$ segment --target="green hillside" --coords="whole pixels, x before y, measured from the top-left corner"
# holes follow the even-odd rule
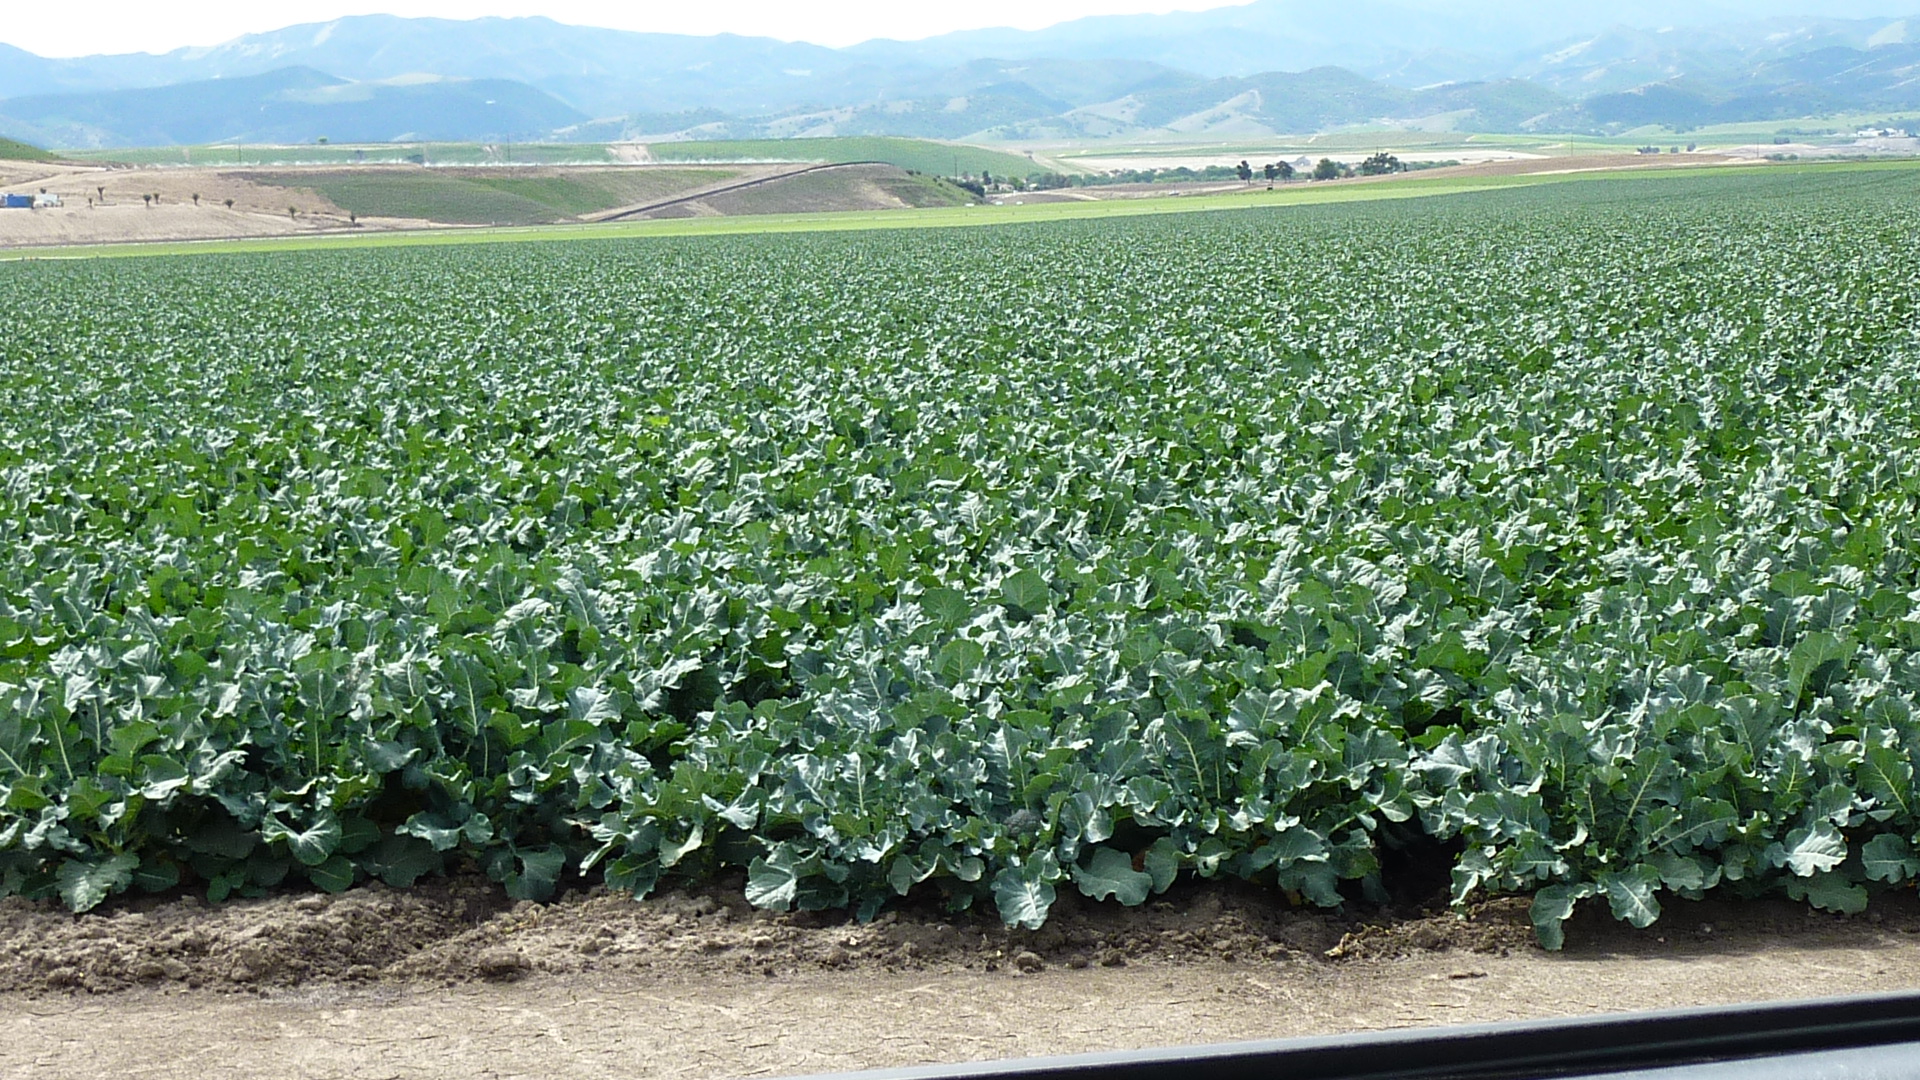
[[[698,162],[751,161],[883,162],[907,170],[944,176],[987,173],[1021,176],[1044,171],[1026,156],[972,146],[898,137],[875,136],[784,139],[648,143],[648,150],[655,160]]]
[[[62,150],[63,156],[76,160],[138,165],[183,165],[269,167],[296,165],[424,164],[433,165],[545,165],[612,164],[616,162],[605,145],[565,143],[400,142],[383,143],[332,143],[246,144],[223,143],[123,148]]]
[[[706,205],[727,216],[858,211],[885,205],[883,197],[897,198],[910,207],[924,208],[962,206],[974,201],[969,192],[945,180],[927,175],[905,175],[895,169],[870,166],[864,167],[825,169],[803,173],[772,183],[744,188],[700,200]]]
[[[53,155],[32,145],[14,140],[0,137],[0,160],[43,161],[53,160]]]
[[[246,174],[257,183],[315,191],[343,209],[361,216],[411,218],[451,224],[534,224],[555,222],[593,212],[663,198],[727,179],[735,173],[719,168],[581,170],[558,174],[498,168],[320,170]]]
[[[418,163],[441,165],[599,164],[617,161],[606,143],[358,143],[308,144],[236,146],[232,144],[72,150],[69,155],[75,159],[137,164],[166,164],[274,166],[297,164],[357,164]],[[646,144],[653,158],[660,162],[719,163],[782,161],[833,163],[861,161],[885,162],[907,170],[943,176],[986,172],[1020,177],[1045,170],[1023,155],[958,144],[891,136],[850,137],[662,142]]]

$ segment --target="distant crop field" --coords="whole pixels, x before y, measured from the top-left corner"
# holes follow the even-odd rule
[[[537,144],[420,143],[388,144],[271,146],[262,145],[131,148],[62,151],[67,158],[140,164],[224,167],[342,164],[422,164],[436,166],[480,165],[609,164],[618,160],[609,144]],[[652,158],[664,162],[841,162],[876,161],[939,176],[993,174],[1022,177],[1045,170],[1023,155],[980,147],[918,139],[875,136],[819,138],[646,143]]]
[[[533,200],[571,217],[641,202],[670,198],[696,188],[736,178],[737,171],[720,168],[623,168],[604,170],[574,170],[528,175],[501,175],[489,170],[476,170],[462,178],[499,192]]]
[[[903,169],[940,176],[978,175],[984,171],[997,175],[1022,177],[1045,170],[1023,155],[966,145],[939,143],[925,140],[874,136],[767,140],[660,142],[646,144],[651,157],[660,161],[809,161],[827,163],[868,161],[883,162]]]
[[[702,200],[705,204],[727,215],[795,214],[860,210],[897,198],[911,208],[963,207],[974,200],[969,192],[943,180],[924,175],[904,175],[892,168],[855,166],[809,172],[766,185],[745,188]]]
[[[316,191],[341,208],[363,216],[413,218],[452,224],[536,224],[558,221],[638,202],[664,198],[734,176],[734,172],[720,168],[574,170],[538,173],[508,168],[306,170],[280,173],[248,173],[246,177],[257,182]]]
[[[923,209],[929,208],[963,206],[977,202],[971,193],[943,179],[927,175],[913,175],[905,177],[891,177],[878,179],[875,184],[888,194],[900,199],[910,207]]]
[[[302,165],[416,164],[435,165],[504,165],[609,164],[615,161],[604,144],[537,143],[375,143],[367,144],[311,144],[293,145],[241,144],[61,150],[61,156],[78,161],[104,161],[144,165],[187,165],[203,167],[256,167]]]
[[[1920,745],[1920,258],[1911,170],[1707,173],[1529,186],[1465,197],[966,229],[306,252],[0,266],[12,302],[0,318],[0,891],[92,907],[120,892],[194,887],[216,900],[299,883],[330,890],[478,865],[519,898],[595,881],[640,895],[672,881],[739,873],[755,905],[874,913],[908,895],[1038,926],[1062,891],[1137,906],[1185,876],[1246,878],[1302,905],[1382,902],[1409,864],[1440,863],[1456,899],[1527,893],[1544,943],[1583,901],[1645,926],[1673,896],[1783,894],[1838,912],[1920,877],[1913,754]]]

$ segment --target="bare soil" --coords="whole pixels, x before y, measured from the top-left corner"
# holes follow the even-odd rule
[[[916,902],[863,926],[838,913],[769,914],[746,906],[734,881],[634,902],[593,889],[549,905],[511,904],[485,879],[463,876],[400,892],[373,885],[336,896],[293,894],[210,907],[190,896],[137,899],[85,917],[17,898],[0,902],[0,1077],[473,1077],[748,1076],[990,1058],[1900,989],[1920,982],[1920,904],[1911,892],[1879,899],[1868,915],[1843,919],[1776,902],[1673,904],[1653,931],[1632,931],[1598,911],[1582,911],[1559,955],[1536,947],[1522,900],[1493,900],[1460,914],[1429,908],[1337,913],[1295,908],[1273,892],[1223,884],[1183,886],[1139,910],[1065,897],[1042,931],[1009,931],[992,918]]]
[[[0,191],[58,193],[66,205],[49,209],[0,211],[0,248],[145,241],[205,240],[302,234],[355,227],[362,229],[419,228],[423,222],[364,218],[351,227],[346,212],[312,190],[266,186],[223,170],[196,168],[126,168],[9,162],[0,165]]]

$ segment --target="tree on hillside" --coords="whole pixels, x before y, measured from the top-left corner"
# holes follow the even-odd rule
[[[200,199],[200,195],[197,193],[193,193],[191,197],[195,207],[199,206]]]
[[[152,204],[152,196],[149,194],[143,194],[142,196],[144,204],[150,209]]]
[[[225,207],[230,210],[233,208],[235,200],[232,198],[228,198],[224,200]]]
[[[1253,176],[1253,172],[1248,162],[1243,159],[1236,168],[1236,174],[1243,183],[1250,183]]]
[[[104,203],[105,199],[105,190],[103,185],[97,187],[96,190],[99,196],[100,202]]]
[[[1329,158],[1324,158],[1319,161],[1314,170],[1312,176],[1314,180],[1331,180],[1339,178],[1341,174],[1341,166]]]

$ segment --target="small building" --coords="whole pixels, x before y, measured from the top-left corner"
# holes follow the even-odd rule
[[[33,197],[32,208],[56,208],[63,205],[61,195],[42,192]]]
[[[17,194],[9,193],[0,196],[0,208],[11,209],[31,209],[34,205],[34,196],[27,194]]]

